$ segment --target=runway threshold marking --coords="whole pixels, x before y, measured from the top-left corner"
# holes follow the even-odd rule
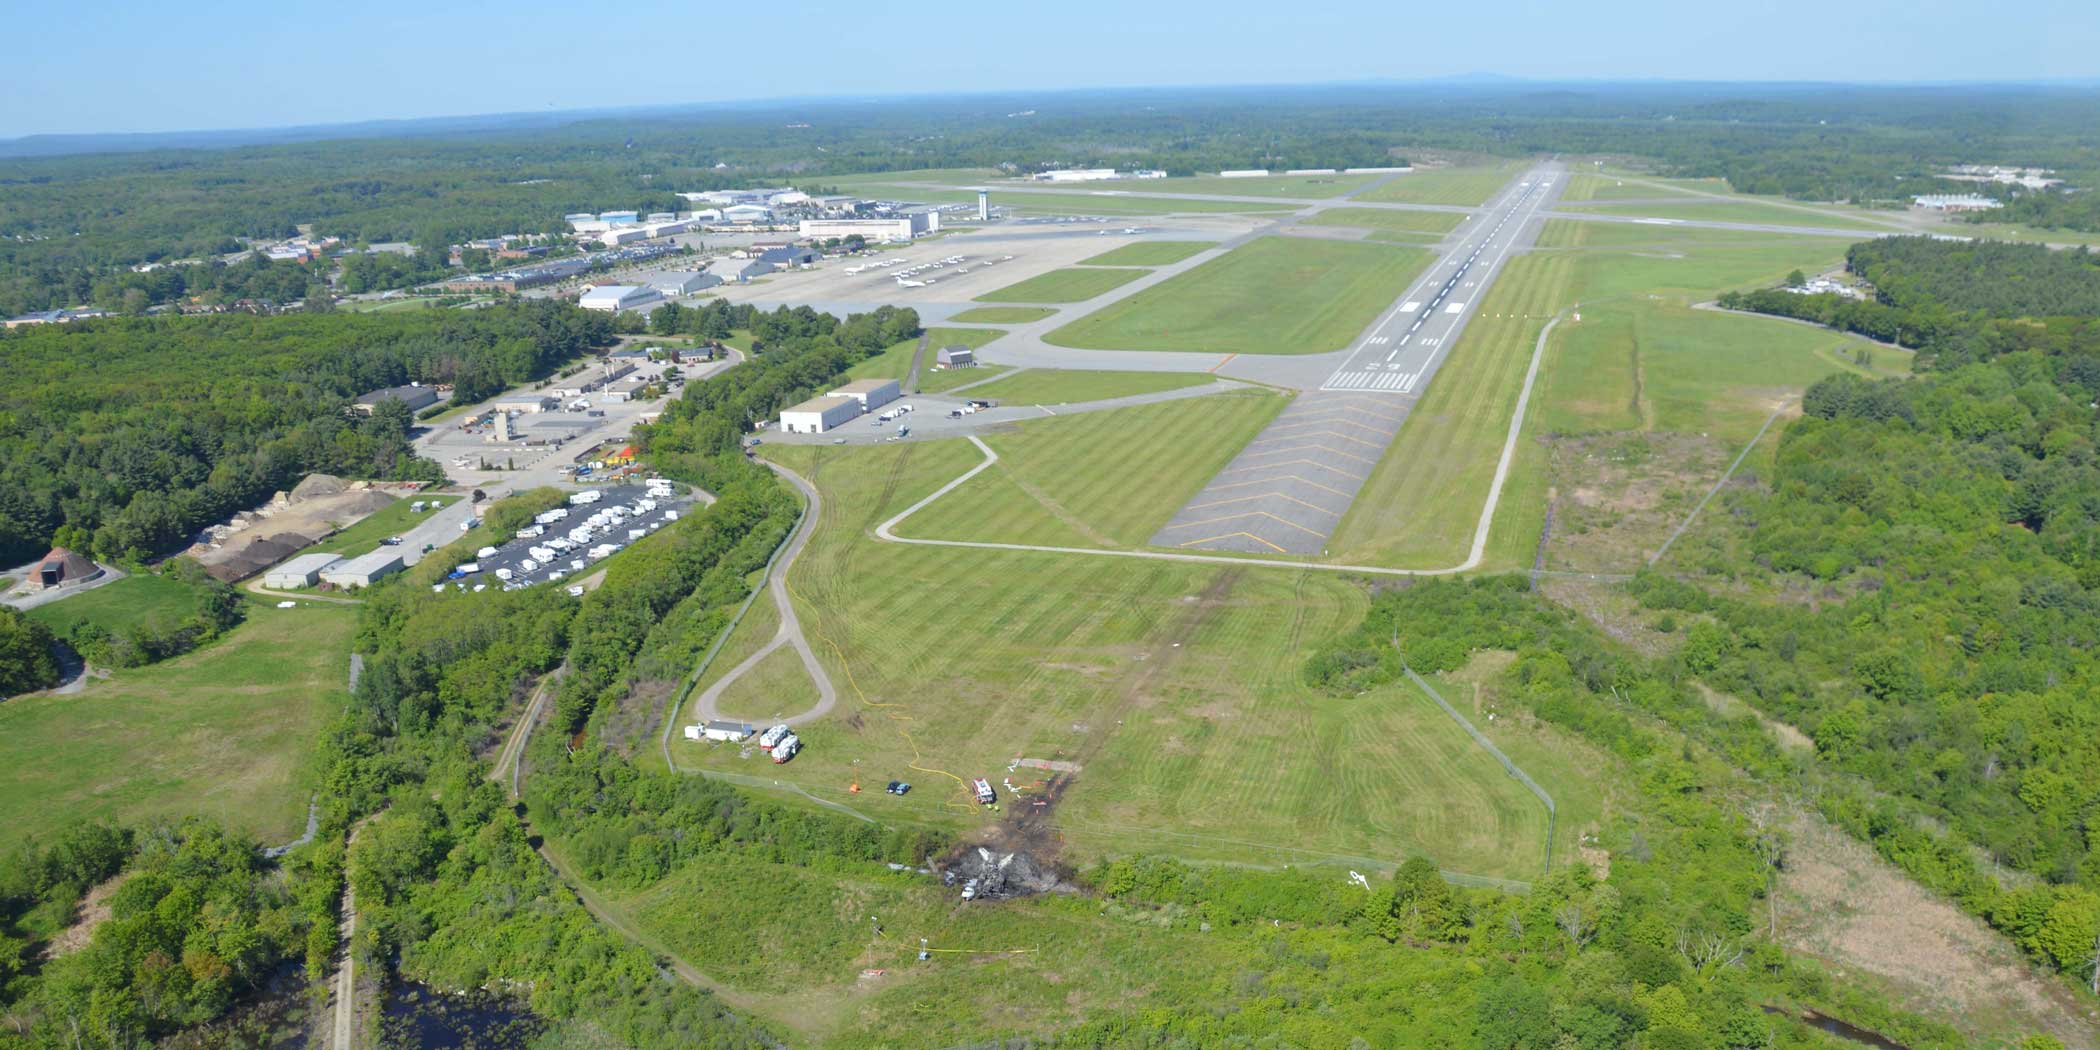
[[[1177,545],[1181,547],[1188,547],[1215,542],[1236,537],[1242,537],[1261,544],[1280,554],[1289,553],[1286,549],[1250,532],[1238,531],[1200,539],[1187,541]]]

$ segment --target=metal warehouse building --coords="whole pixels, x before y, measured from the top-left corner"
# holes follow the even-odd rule
[[[853,419],[863,411],[860,400],[854,397],[835,394],[831,396],[815,398],[781,412],[780,426],[783,433],[819,434]]]
[[[845,397],[853,399],[858,403],[860,411],[872,411],[901,397],[901,386],[896,379],[878,379],[857,380],[829,392],[831,397]]]
[[[330,553],[314,553],[295,557],[268,571],[264,579],[264,587],[272,589],[291,589],[315,585],[322,573],[341,560],[337,555]]]
[[[403,557],[392,548],[382,547],[369,553],[337,563],[320,572],[321,581],[340,587],[366,587],[386,576],[404,569]]]

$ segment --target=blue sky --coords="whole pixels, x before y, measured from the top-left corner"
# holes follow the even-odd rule
[[[2037,0],[1978,32],[1955,28],[1984,10],[1941,0],[1860,0],[1838,4],[1750,4],[1609,0],[1587,4],[1501,0],[1429,4],[1400,0],[1293,3],[1280,0],[1051,0],[1034,3],[979,2],[699,4],[638,0],[609,4],[470,0],[213,2],[0,0],[0,21],[15,43],[0,70],[0,138],[32,133],[189,130],[794,96],[1225,83],[1295,83],[1487,73],[1526,77],[1764,80],[2019,80],[2100,76],[2100,5],[2088,0]]]

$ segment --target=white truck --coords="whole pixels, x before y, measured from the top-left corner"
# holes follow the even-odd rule
[[[791,735],[791,728],[785,724],[777,724],[767,728],[759,737],[759,746],[765,750],[770,750],[784,738]]]
[[[485,546],[476,551],[476,555],[477,559],[493,558],[499,553],[498,548],[491,546]]]
[[[783,764],[793,758],[800,748],[800,739],[790,732],[776,743],[770,750],[772,761],[776,764]]]

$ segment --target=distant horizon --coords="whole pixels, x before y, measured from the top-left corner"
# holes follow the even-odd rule
[[[1277,82],[1247,81],[992,88],[943,92],[849,93],[814,95],[771,95],[665,102],[589,105],[531,110],[463,111],[258,124],[137,129],[48,130],[0,136],[0,146],[47,141],[139,139],[283,134],[397,126],[406,131],[417,125],[459,124],[485,127],[504,122],[530,122],[543,126],[599,116],[674,114],[707,110],[753,111],[802,105],[899,104],[918,100],[992,98],[1038,95],[1050,100],[1065,96],[1249,90],[1254,89],[1299,90],[1450,85],[1488,89],[1498,86],[1566,86],[1688,88],[1812,88],[1817,86],[1895,89],[2100,89],[2100,75],[1985,79],[1727,79],[1650,76],[1584,76],[1538,77],[1488,72],[1474,72],[1410,78],[1385,77]]]
[[[1515,83],[1994,85],[2092,83],[2100,20],[2085,0],[2038,0],[2021,11],[2022,34],[1960,35],[1946,28],[1972,11],[1950,0],[1863,0],[1798,18],[1727,7],[1688,8],[1662,0],[1612,0],[1576,8],[1513,0],[1490,9],[1442,7],[1401,11],[1365,0],[1279,9],[1253,0],[1160,0],[1152,5],[1068,0],[1054,11],[1014,10],[954,0],[921,0],[904,20],[861,7],[788,0],[751,19],[715,19],[673,0],[634,0],[612,13],[542,0],[513,0],[495,20],[472,8],[387,1],[292,10],[260,0],[209,0],[203,10],[118,0],[71,14],[65,34],[47,34],[0,69],[0,142],[42,136],[144,135],[336,127],[343,124],[809,100],[1120,90],[1497,79]]]

